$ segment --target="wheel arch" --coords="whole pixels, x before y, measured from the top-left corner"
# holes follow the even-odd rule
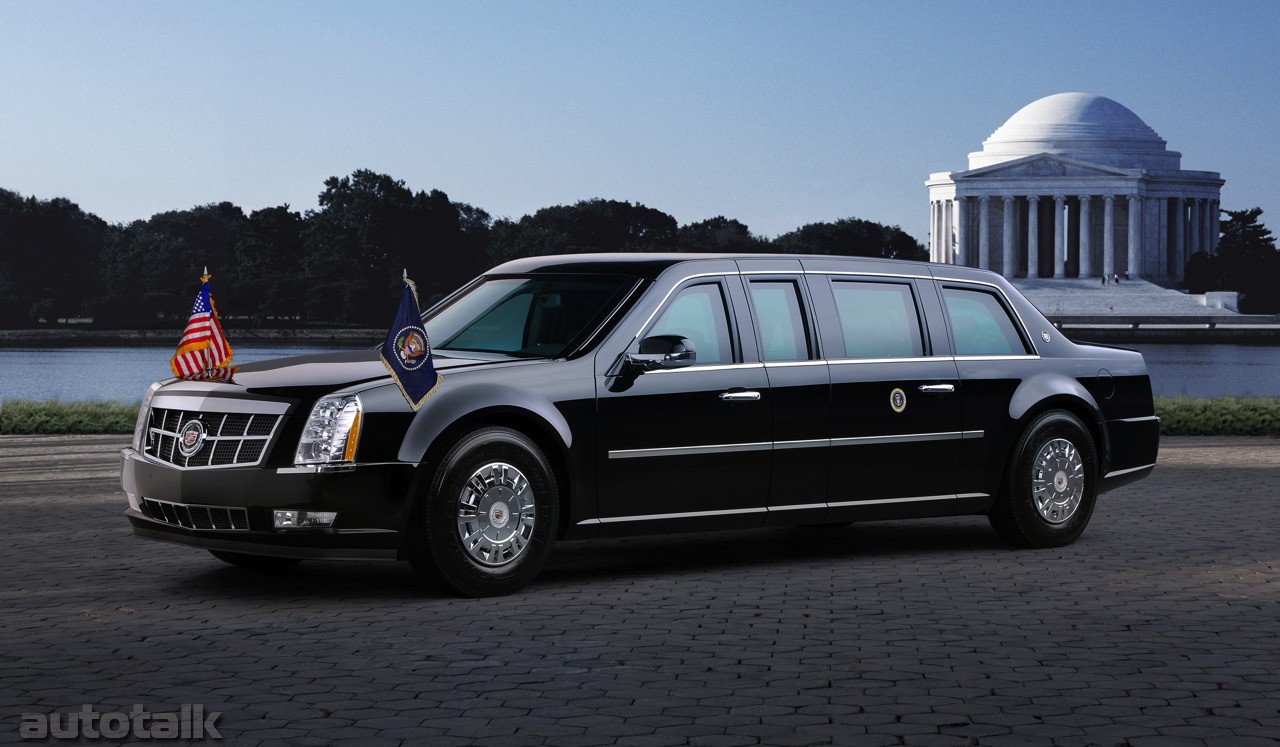
[[[1105,472],[1110,460],[1110,444],[1100,408],[1091,394],[1076,380],[1055,374],[1028,378],[1019,386],[1011,400],[1009,414],[1015,424],[1009,450],[1005,457],[1003,475],[1008,475],[1008,467],[1018,440],[1036,417],[1049,410],[1060,409],[1072,414],[1083,424],[1093,440],[1098,460],[1098,480]]]
[[[556,529],[556,537],[563,535],[568,519],[572,486],[568,449],[572,442],[567,422],[551,407],[560,423],[527,406],[509,402],[502,404],[493,404],[459,413],[452,413],[452,419],[446,421],[440,412],[436,412],[428,427],[410,428],[401,451],[402,459],[409,448],[417,456],[409,460],[418,463],[417,473],[411,484],[402,523],[406,528],[418,507],[417,497],[434,476],[441,461],[451,446],[468,433],[481,428],[493,426],[506,427],[519,432],[534,442],[547,458],[556,481],[558,492],[560,525]],[[407,539],[412,533],[406,531],[401,534]],[[405,555],[403,542],[399,555]],[[424,447],[418,445],[429,438]],[[419,425],[420,416],[413,425]]]

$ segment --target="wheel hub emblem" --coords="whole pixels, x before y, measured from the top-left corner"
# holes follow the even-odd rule
[[[185,457],[191,457],[199,451],[203,444],[206,437],[206,431],[202,421],[192,419],[184,424],[179,432],[177,445],[179,452]]]
[[[1060,493],[1065,491],[1068,486],[1068,480],[1065,472],[1060,471],[1055,475],[1054,482],[1054,487],[1056,491]]]
[[[502,502],[495,502],[490,508],[489,515],[490,523],[496,528],[500,529],[506,526],[510,519],[510,514],[508,506]]]

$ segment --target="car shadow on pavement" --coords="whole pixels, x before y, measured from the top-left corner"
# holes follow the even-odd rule
[[[943,519],[864,523],[845,526],[780,528],[564,542],[557,545],[546,567],[525,593],[556,587],[582,588],[609,581],[713,573],[719,575],[770,566],[783,570],[790,566],[831,565],[854,571],[860,563],[898,562],[912,557],[929,558],[951,554],[966,556],[1009,550],[980,516]],[[307,561],[282,571],[264,572],[229,566],[210,558],[198,567],[169,576],[168,592],[182,597],[244,601],[294,599],[341,601],[345,599],[418,600],[444,597],[403,562]]]

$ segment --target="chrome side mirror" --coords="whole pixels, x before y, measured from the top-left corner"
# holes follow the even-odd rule
[[[656,370],[668,370],[692,366],[696,361],[696,352],[693,344],[689,339],[674,335],[659,335],[646,338],[642,340],[637,354],[626,354],[625,359],[626,367],[638,373]]]

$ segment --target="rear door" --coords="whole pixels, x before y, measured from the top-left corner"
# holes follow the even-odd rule
[[[825,518],[828,487],[830,422],[830,379],[827,363],[823,358],[814,319],[814,309],[799,260],[740,260],[759,352],[766,371],[773,408],[772,480],[769,488],[767,524],[819,523]]]
[[[937,512],[937,502],[955,500],[959,445],[962,438],[959,376],[945,345],[935,345],[925,320],[930,317],[941,319],[941,310],[928,311],[939,303],[928,278],[830,273],[811,277],[825,281],[811,284],[820,305],[825,341],[831,349],[831,417],[830,522],[856,515],[859,509],[879,504],[920,504],[922,514]]]

